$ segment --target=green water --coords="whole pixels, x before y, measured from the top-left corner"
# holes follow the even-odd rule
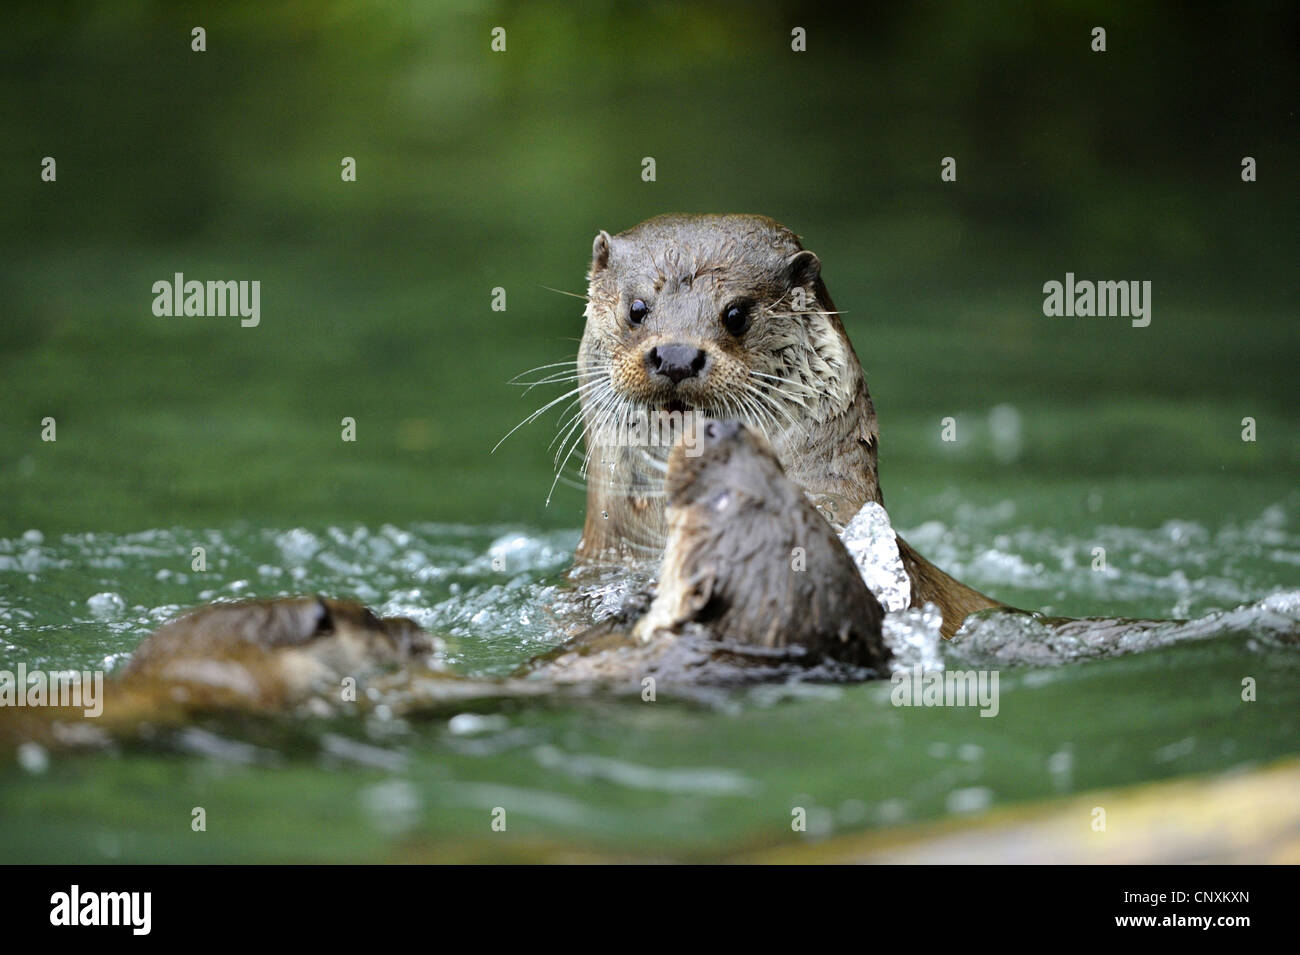
[[[491,447],[544,397],[506,383],[524,369],[571,356],[581,331],[580,303],[544,288],[580,292],[592,236],[665,211],[755,211],[784,220],[815,250],[867,373],[882,427],[881,477],[892,519],[918,549],[968,582],[1016,605],[1069,614],[1202,617],[1300,587],[1300,411],[1294,382],[1298,197],[1283,171],[1300,158],[1287,92],[1298,87],[1285,24],[1262,22],[1215,37],[1216,60],[1252,93],[1199,63],[1207,25],[1189,17],[1114,9],[1105,69],[1063,40],[1084,23],[1068,11],[1021,21],[988,4],[874,15],[859,25],[809,19],[813,48],[793,59],[786,38],[804,8],[762,3],[740,24],[721,6],[595,5],[581,17],[561,4],[307,7],[239,4],[97,11],[89,5],[16,17],[5,43],[0,254],[0,667],[115,667],[161,618],[214,597],[321,591],[408,613],[451,637],[451,662],[464,672],[500,674],[553,641],[541,611],[582,523],[582,494],[563,487],[546,507],[552,416]],[[741,693],[710,705],[605,700],[513,704],[485,719],[207,725],[199,736],[0,764],[0,858],[32,860],[557,858],[586,849],[642,857],[709,857],[790,839],[791,807],[808,809],[810,835],[888,826],[1087,789],[1253,765],[1298,751],[1296,653],[1252,630],[1248,623],[1218,638],[1106,661],[1004,672],[999,717],[958,709],[895,709],[884,685]],[[1065,275],[1153,281],[1153,324],[1043,317],[1041,284]],[[174,274],[262,281],[262,321],[153,317],[151,284]],[[497,21],[509,25],[511,52],[493,59],[485,38]],[[1261,180],[1244,185],[1236,173],[1241,155],[1261,155]],[[209,20],[209,53],[189,53],[188,29]],[[938,182],[942,155],[959,157],[958,183]],[[343,155],[358,157],[358,182],[339,182]],[[58,182],[38,180],[43,155],[58,157]],[[192,807],[208,809],[208,832],[189,831]],[[644,155],[657,157],[658,181],[640,181]],[[493,806],[507,808],[507,832],[490,831]],[[189,569],[194,545],[207,548],[208,571]],[[1242,678],[1257,680],[1258,702],[1240,701]],[[358,441],[339,440],[343,417],[356,418]],[[492,288],[507,289],[507,311],[490,310]],[[1108,572],[1092,571],[1094,547],[1106,548]],[[43,418],[57,420],[57,441],[41,441]],[[1257,441],[1240,439],[1245,416],[1256,419]],[[950,415],[959,440],[939,440]]]
[[[579,851],[652,858],[699,858],[868,827],[893,825],[1093,788],[1259,764],[1295,747],[1297,654],[1249,649],[1238,642],[1201,644],[1053,673],[1031,671],[1003,674],[1000,716],[983,720],[975,710],[893,708],[886,685],[752,692],[724,711],[679,705],[591,701],[562,708],[539,703],[493,715],[466,731],[443,719],[365,730],[355,723],[220,728],[252,743],[214,756],[201,738],[180,747],[205,754],[182,756],[135,747],[110,756],[56,757],[43,773],[7,780],[0,799],[6,821],[5,856],[30,860],[433,860],[562,858]],[[1236,676],[1244,672],[1259,678],[1260,703],[1242,704]],[[790,833],[792,807],[808,811],[808,835]],[[207,811],[207,832],[190,832],[190,810],[199,805]],[[506,832],[491,831],[491,811],[500,806],[508,812]],[[377,749],[339,747],[336,733]]]

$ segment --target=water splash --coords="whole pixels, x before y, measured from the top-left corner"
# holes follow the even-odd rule
[[[1189,620],[1135,620],[1090,618],[1062,621],[1022,612],[986,611],[969,619],[947,649],[950,658],[974,665],[1028,665],[1046,667],[1099,658],[1145,652],[1190,641],[1247,634],[1269,646],[1300,646],[1300,590],[1279,591],[1253,603]]]
[[[634,615],[649,593],[655,567],[616,570],[578,580],[565,579],[577,532],[538,532],[515,526],[420,524],[407,527],[157,529],[125,534],[94,533],[53,535],[34,530],[0,541],[0,667],[114,669],[160,623],[203,601],[316,593],[361,599],[382,613],[405,615],[450,638],[447,662],[464,673],[499,676],[593,621]],[[1193,521],[1169,521],[1155,529],[1104,526],[1087,536],[1025,525],[1010,503],[1007,507],[958,509],[952,527],[934,520],[909,530],[908,539],[947,570],[994,595],[1018,587],[1022,604],[1052,609],[1054,604],[1143,617],[1184,617],[1190,622],[1132,626],[1119,637],[1100,628],[1052,628],[1042,617],[987,614],[973,619],[954,646],[940,644],[934,608],[904,609],[905,582],[895,534],[883,509],[870,504],[851,521],[844,538],[869,584],[888,608],[884,637],[903,665],[942,666],[945,655],[1046,665],[1143,650],[1223,633],[1249,633],[1272,645],[1289,641],[1296,627],[1297,591],[1288,587],[1300,562],[1300,535],[1289,525],[1286,505],[1269,506],[1254,519],[1210,528]],[[1106,550],[1105,569],[1093,569],[1093,548]],[[206,568],[195,570],[193,548],[205,548]]]
[[[911,603],[910,579],[903,564],[895,532],[885,509],[877,503],[868,501],[852,519],[841,534],[845,547],[854,560],[866,584],[887,612],[905,610]]]

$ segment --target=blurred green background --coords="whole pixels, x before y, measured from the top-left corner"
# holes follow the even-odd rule
[[[494,442],[539,402],[506,384],[519,371],[572,355],[582,328],[579,303],[542,287],[581,292],[592,236],[665,211],[763,212],[791,226],[815,250],[865,366],[881,418],[883,486],[896,521],[907,527],[942,509],[946,489],[960,487],[968,502],[1014,497],[1043,514],[1154,525],[1172,516],[1253,516],[1294,488],[1300,418],[1296,397],[1298,11],[1290,3],[1192,11],[1180,4],[968,3],[810,9],[805,3],[353,3],[47,3],[9,11],[3,44],[0,235],[0,534],[212,525],[503,519],[566,528],[581,523],[581,493],[568,489],[545,508],[553,419],[522,430],[491,457]],[[1154,321],[1144,330],[1117,319],[1045,319],[1041,285],[1070,271],[1082,278],[1152,280]],[[234,318],[155,318],[151,284],[180,270],[189,278],[261,280],[262,325],[244,330]],[[986,413],[1001,403],[1020,411],[1021,453],[1006,461],[989,450]],[[959,419],[957,446],[938,442],[940,417]],[[957,158],[958,182],[939,181],[941,157]],[[358,442],[340,442],[341,417],[357,418]],[[357,158],[358,182],[340,181],[341,157]],[[40,181],[41,157],[57,158],[57,183]],[[1258,419],[1258,443],[1239,440],[1245,415]],[[1260,181],[1242,183],[1240,161],[1255,156]],[[807,53],[790,51],[792,27],[807,28]],[[490,52],[492,27],[507,28],[507,52]],[[57,418],[58,442],[39,440],[43,417]],[[207,29],[207,52],[190,51],[191,27]],[[1107,28],[1107,53],[1089,50],[1095,25]],[[641,157],[656,157],[658,181],[641,181]],[[489,310],[494,286],[507,288],[508,311]]]

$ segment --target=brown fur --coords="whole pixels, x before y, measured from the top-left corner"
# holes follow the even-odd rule
[[[438,642],[407,618],[380,618],[358,603],[319,597],[294,597],[206,605],[165,624],[142,641],[120,676],[104,682],[102,716],[84,720],[82,709],[49,707],[11,710],[0,722],[0,742],[30,739],[71,745],[100,743],[114,734],[133,731],[143,725],[181,725],[209,711],[279,712],[314,699],[342,701],[342,679],[350,677],[361,681],[418,661],[435,651]],[[430,679],[442,676],[429,670]]]
[[[118,717],[155,706],[192,710],[210,707],[273,710],[294,706],[318,692],[340,700],[343,678],[358,678],[419,659],[433,652],[437,642],[407,618],[380,618],[359,603],[316,597],[293,597],[212,604],[196,609],[164,625],[140,643],[119,680],[112,681],[106,692],[105,716]]]
[[[587,516],[578,552],[580,564],[657,557],[668,534],[661,489],[662,464],[649,449],[624,447],[607,439],[611,418],[684,405],[712,418],[737,418],[768,439],[789,476],[839,531],[867,501],[884,504],[877,469],[878,425],[863,371],[820,274],[820,262],[789,230],[767,217],[747,215],[703,216],[660,215],[614,237],[599,232],[594,243],[584,332],[578,364],[587,442]],[[899,541],[912,585],[914,606],[934,601],[943,613],[943,635],[951,637],[970,612],[1003,605],[956,581]],[[709,362],[699,374],[674,384],[647,371],[647,352],[673,343],[705,351]],[[729,305],[738,301],[753,302],[753,321],[741,336],[730,334],[721,319]],[[629,323],[629,306],[637,298],[650,307],[641,325]]]
[[[380,618],[360,604],[316,596],[206,605],[164,626],[141,642],[123,674],[124,683],[157,681],[188,688],[193,697],[243,695],[254,703],[274,705],[293,702],[323,684],[335,690],[341,679],[412,660],[435,650],[434,640],[407,618]]]
[[[741,682],[784,675],[833,661],[883,672],[890,656],[881,633],[883,612],[836,533],[785,472],[766,439],[738,422],[706,423],[697,457],[680,444],[670,454],[666,481],[668,534],[654,602],[632,628],[623,623],[593,628],[530,668],[558,682],[641,680],[647,676],[672,682]]]
[[[704,426],[703,454],[691,458],[679,444],[670,457],[668,476],[668,543],[655,600],[635,630],[645,636],[659,629],[674,631],[690,621],[707,626],[716,640],[773,648],[800,647],[813,659],[828,657],[879,668],[889,656],[881,641],[882,611],[836,533],[787,476],[765,439],[736,422],[711,422]]]

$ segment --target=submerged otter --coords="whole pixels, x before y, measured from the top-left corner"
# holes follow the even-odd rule
[[[342,680],[417,660],[433,653],[438,644],[413,621],[400,617],[380,618],[369,609],[354,602],[318,597],[298,597],[209,605],[187,613],[146,637],[135,651],[122,675],[127,686],[160,683],[184,689],[192,699],[214,702],[235,699],[262,706],[274,707],[299,701],[320,688],[338,689]]]
[[[216,711],[279,713],[305,706],[309,711],[328,712],[331,704],[357,700],[357,683],[419,666],[440,644],[407,618],[380,618],[358,603],[319,597],[291,597],[206,605],[181,615],[141,641],[124,670],[104,686],[102,714],[94,720],[85,720],[79,705],[0,710],[0,742],[33,740],[70,745],[96,745],[143,728],[185,725],[203,714]],[[431,680],[453,679],[431,668],[426,673]]]
[[[868,502],[884,504],[877,473],[878,424],[863,372],[821,276],[819,259],[792,232],[767,217],[750,215],[664,215],[614,236],[602,231],[594,239],[584,330],[576,370],[586,439],[587,515],[578,554],[580,564],[655,557],[667,534],[662,493],[662,453],[619,441],[634,417],[669,411],[738,418],[768,440],[789,475],[838,531]],[[942,610],[944,636],[951,637],[971,612],[1002,605],[952,578],[920,556],[900,537],[897,543],[911,582],[912,605],[934,602]]]
[[[891,656],[882,639],[883,612],[836,533],[788,476],[765,439],[739,422],[704,422],[697,454],[688,453],[687,444],[677,443],[669,458],[665,484],[667,495],[667,537],[654,600],[632,627],[616,624],[595,628],[544,657],[538,673],[560,681],[662,677],[693,682],[722,683],[769,678],[820,666],[826,675],[863,677],[882,674]]]

